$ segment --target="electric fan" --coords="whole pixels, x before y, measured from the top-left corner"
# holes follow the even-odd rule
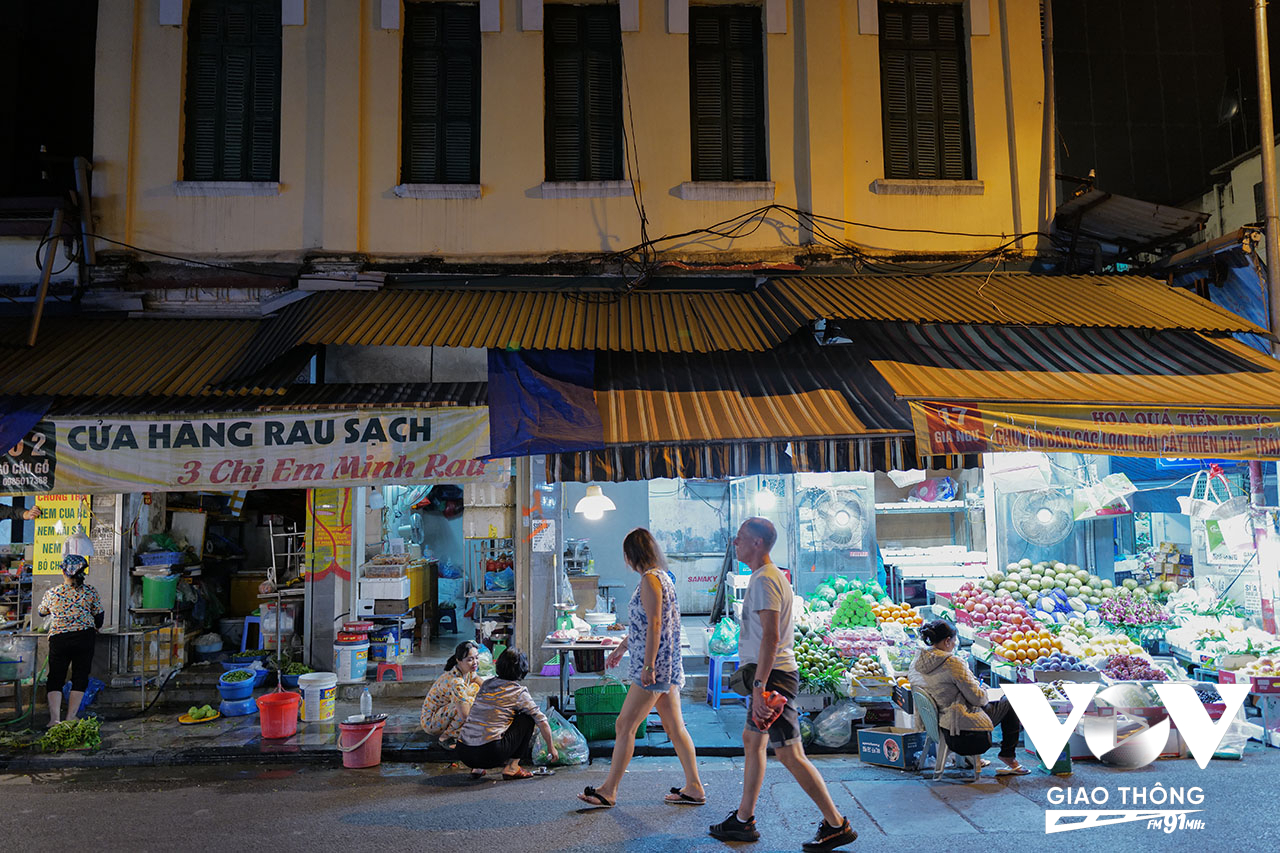
[[[1075,523],[1072,497],[1070,493],[1060,489],[1046,488],[1018,493],[1012,505],[1011,516],[1013,529],[1024,541],[1041,546],[1051,546],[1063,541],[1069,536]]]
[[[861,547],[865,535],[866,523],[863,506],[859,502],[845,498],[838,492],[834,494],[825,491],[814,499],[812,505],[814,516],[813,520],[815,536],[828,545],[840,548]]]

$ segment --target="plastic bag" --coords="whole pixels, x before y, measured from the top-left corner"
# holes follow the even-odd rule
[[[1242,708],[1228,727],[1226,733],[1213,754],[1213,758],[1222,759],[1241,759],[1250,735],[1249,730],[1244,720],[1244,709]]]
[[[451,605],[456,608],[462,604],[463,598],[463,581],[459,578],[449,578],[441,576],[438,580],[437,597],[438,607],[443,608]]]
[[[85,713],[93,703],[99,694],[105,687],[105,683],[98,679],[90,677],[80,705],[75,716],[80,717],[85,716]],[[71,683],[68,679],[64,684],[62,692],[64,699],[69,701],[71,689]]]
[[[708,650],[710,654],[717,656],[727,656],[736,654],[738,649],[739,627],[736,621],[728,618],[722,618],[717,624],[708,643]]]
[[[852,724],[865,718],[866,709],[851,700],[845,699],[836,702],[822,711],[814,721],[815,740],[820,746],[836,749],[846,746],[854,739]]]
[[[456,567],[449,561],[445,561],[445,563],[440,567],[438,575],[439,579],[461,579],[461,570]]]
[[[476,671],[481,678],[490,678],[496,676],[496,671],[494,663],[493,655],[487,647],[481,646],[479,653],[479,658]]]
[[[590,755],[587,740],[579,730],[552,707],[545,712],[558,755],[555,762],[550,761],[547,745],[540,731],[536,733],[532,751],[532,762],[539,765],[555,764],[560,765],[586,764]]]
[[[500,571],[490,572],[486,572],[484,578],[484,586],[487,591],[509,591],[514,589],[514,571],[511,567]]]

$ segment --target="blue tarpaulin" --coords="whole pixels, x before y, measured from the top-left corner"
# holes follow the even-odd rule
[[[47,398],[22,398],[0,397],[0,453],[5,453],[18,444],[30,432],[46,413],[51,403]]]
[[[490,349],[488,354],[490,425],[490,458],[599,449],[604,446],[603,426],[594,395],[595,354],[591,351],[513,351]]]
[[[1230,245],[1215,253],[1220,262],[1218,269],[1223,273],[1217,282],[1206,289],[1210,301],[1264,328],[1269,328],[1266,287],[1254,253],[1245,253],[1238,243]],[[1173,284],[1188,287],[1206,276],[1202,269],[1193,268],[1173,273]],[[1270,342],[1259,335],[1236,333],[1233,337],[1266,354],[1271,354]]]

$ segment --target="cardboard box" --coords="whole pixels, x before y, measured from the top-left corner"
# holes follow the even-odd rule
[[[892,703],[907,714],[914,714],[914,695],[911,688],[895,685],[892,692]]]
[[[895,707],[892,726],[896,728],[915,730],[920,730],[923,728],[916,722],[916,715]]]
[[[798,711],[805,712],[818,712],[822,710],[833,703],[835,697],[831,694],[800,693],[792,703]]]
[[[913,761],[915,754],[923,751],[927,737],[925,732],[890,726],[885,726],[858,730],[857,737],[860,760],[866,763],[893,767],[906,770]]]
[[[865,724],[890,724],[894,719],[895,707],[888,701],[875,701],[869,702],[864,700],[859,702],[866,709]]]
[[[1247,675],[1227,670],[1219,670],[1219,683],[1227,684],[1250,682],[1250,693],[1263,694],[1280,694],[1280,677],[1264,675]]]

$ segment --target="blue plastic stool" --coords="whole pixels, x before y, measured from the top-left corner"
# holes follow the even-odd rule
[[[245,617],[242,632],[241,649],[242,652],[246,650],[249,631],[251,625],[257,625],[258,641],[257,648],[260,649],[264,648],[264,639],[261,629],[261,616],[250,615]]]
[[[707,701],[714,710],[719,710],[723,700],[733,700],[745,702],[745,698],[731,691],[727,691],[723,682],[725,674],[737,670],[739,661],[738,654],[728,656],[709,656],[709,671],[707,685]],[[726,671],[725,664],[732,663],[732,669]]]

